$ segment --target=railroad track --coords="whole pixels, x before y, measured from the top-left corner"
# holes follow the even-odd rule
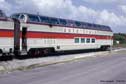
[[[20,60],[32,58],[36,58],[49,57],[58,56],[56,57],[66,55],[78,54],[85,53],[97,52],[101,52],[102,51],[98,49],[96,50],[80,50],[76,51],[78,50],[73,51],[69,51],[61,52],[50,53],[46,55],[42,56],[30,56],[26,55],[14,56],[15,55],[7,56],[0,56],[0,61],[10,61],[14,59],[19,59]]]

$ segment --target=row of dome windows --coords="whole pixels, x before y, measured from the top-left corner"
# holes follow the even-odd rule
[[[27,19],[28,22],[43,23],[43,24],[56,25],[66,26],[73,27],[83,28],[90,29],[100,30],[107,31],[111,31],[110,27],[102,25],[87,23],[78,21],[70,20],[63,19],[50,17],[36,15],[28,14],[26,14],[28,18]],[[15,14],[17,15],[13,15],[12,17],[20,19],[24,19],[25,17],[25,15],[23,14]]]

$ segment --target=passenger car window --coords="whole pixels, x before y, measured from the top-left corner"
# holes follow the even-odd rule
[[[55,25],[59,24],[59,23],[58,19],[54,18],[50,18],[50,23]]]
[[[68,23],[67,25],[72,27],[76,26],[75,25],[74,21],[68,20],[67,24]]]
[[[40,18],[42,23],[48,23],[49,25],[50,21],[49,23],[49,18],[47,17],[43,17],[41,16]]]
[[[90,43],[90,38],[87,38],[86,43]]]
[[[83,22],[81,24],[83,28],[87,28],[87,24]]]
[[[59,19],[61,25],[67,26],[65,25],[67,24],[66,20],[62,19]]]
[[[93,37],[92,42],[93,43],[95,43],[95,39]]]
[[[11,16],[13,18],[19,19],[20,14],[19,16],[19,14],[16,14]]]
[[[76,21],[75,23],[76,27],[81,27],[82,26],[81,23]]]
[[[79,38],[75,38],[75,43],[79,43]]]
[[[81,38],[81,43],[85,43],[85,38]]]
[[[29,15],[29,21],[32,22],[39,22],[39,20],[38,16],[33,15]]]
[[[87,28],[90,29],[91,29],[92,25],[93,24],[87,23]]]

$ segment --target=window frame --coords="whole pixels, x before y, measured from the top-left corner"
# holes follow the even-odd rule
[[[86,38],[86,43],[91,43],[91,39],[90,38]]]
[[[95,43],[96,41],[95,37],[94,39],[93,37],[91,40],[91,43]]]
[[[28,21],[31,22],[41,22],[39,18],[39,16],[33,15],[28,15]],[[34,17],[36,17],[36,20],[33,18]],[[31,18],[30,19],[31,16],[33,17]]]
[[[81,38],[81,43],[85,43],[86,39],[85,41],[85,38]]]
[[[41,23],[50,24],[50,18],[48,17],[40,16],[39,19],[40,17],[40,21]]]
[[[15,14],[11,16],[12,18],[19,19],[20,15],[21,14]],[[17,18],[17,16],[18,16],[18,17]]]
[[[67,21],[64,19],[59,19],[59,24],[65,26],[67,25]]]
[[[59,19],[57,18],[50,18],[50,24],[55,25],[59,25],[60,23],[59,24]]]
[[[81,22],[77,21],[76,21],[73,23],[77,26],[75,27],[82,27],[82,26]],[[78,24],[79,24],[79,25],[78,26]]]
[[[71,27],[75,27],[75,21],[71,20],[67,20],[67,26]]]
[[[78,37],[74,38],[74,43],[80,43],[80,39],[81,38]]]

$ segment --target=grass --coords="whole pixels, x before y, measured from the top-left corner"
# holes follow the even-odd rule
[[[112,46],[115,48],[120,48],[118,47],[126,48],[126,44],[116,44]]]

